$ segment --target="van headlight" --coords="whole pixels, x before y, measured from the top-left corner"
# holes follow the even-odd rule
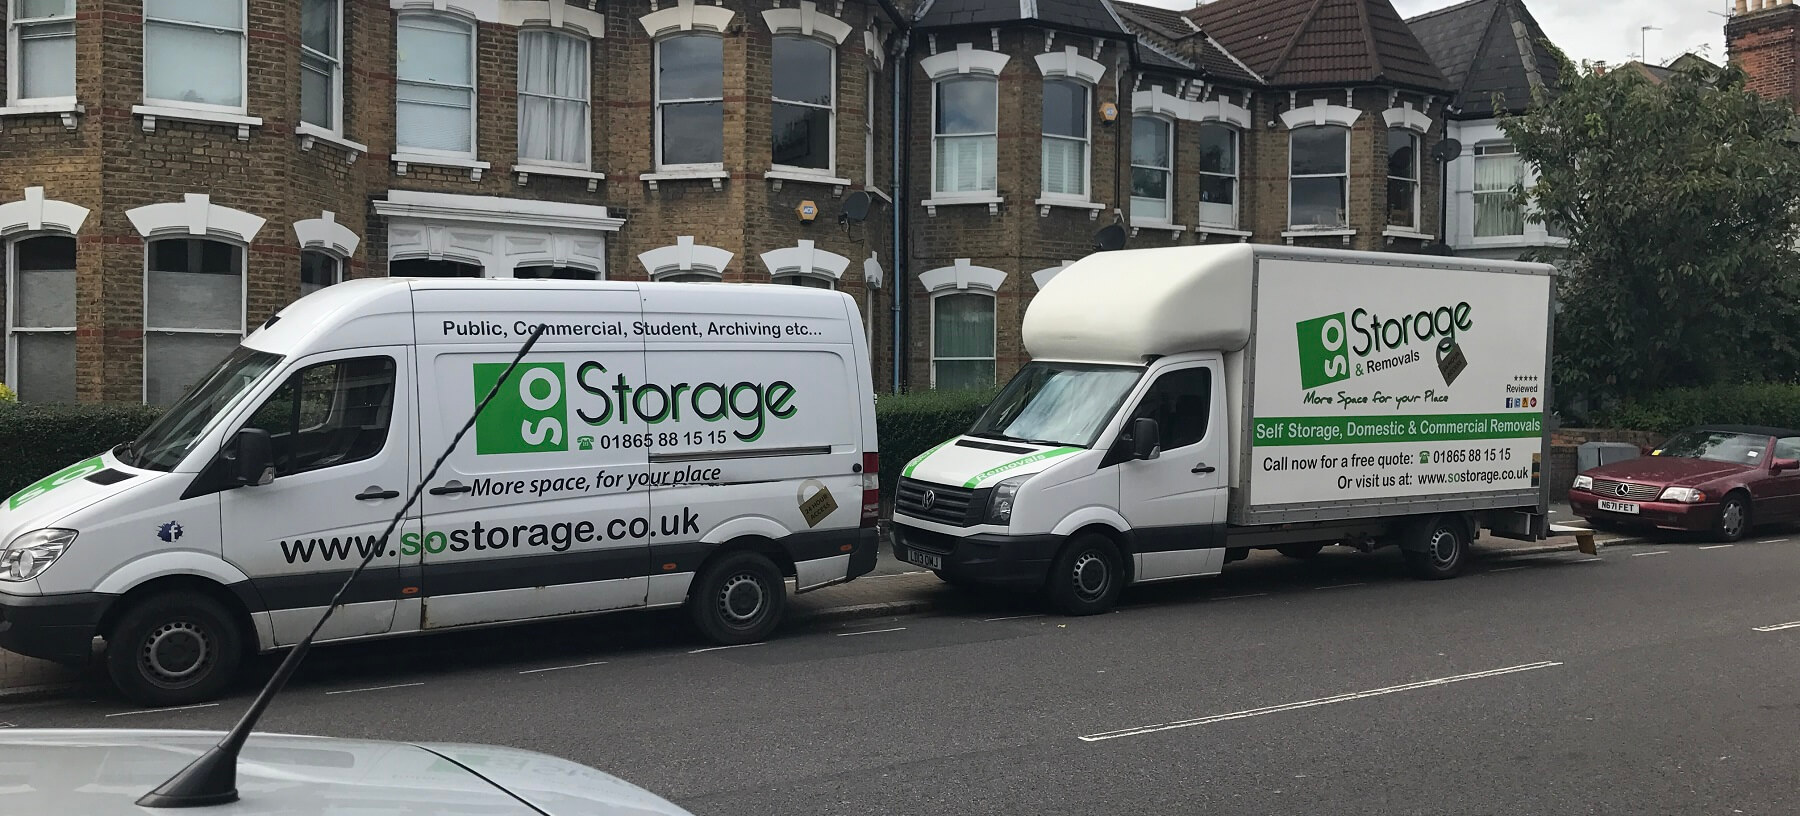
[[[43,529],[17,536],[0,554],[0,581],[24,581],[34,579],[52,565],[77,537],[77,531],[62,529]]]
[[[1009,525],[1017,493],[1020,487],[1029,477],[1022,476],[1003,481],[996,486],[990,495],[985,523],[997,525]]]
[[[1573,489],[1584,491],[1592,491],[1594,486],[1592,477],[1583,475],[1574,477]]]

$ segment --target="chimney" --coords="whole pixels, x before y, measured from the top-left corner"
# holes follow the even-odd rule
[[[1746,72],[1750,89],[1766,98],[1786,101],[1791,105],[1800,106],[1800,7],[1791,0],[1735,0],[1736,14],[1727,22],[1725,31],[1729,58]]]

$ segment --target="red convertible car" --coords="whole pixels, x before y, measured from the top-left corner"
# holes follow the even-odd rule
[[[1680,433],[1650,456],[1601,466],[1577,476],[1568,496],[1573,512],[1599,529],[1646,528],[1707,533],[1722,541],[1739,541],[1756,524],[1800,520],[1800,430],[1741,426],[1705,426]]]

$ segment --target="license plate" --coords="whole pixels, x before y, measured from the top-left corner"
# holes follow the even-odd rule
[[[1606,511],[1635,515],[1641,512],[1640,505],[1633,503],[1612,501],[1608,500],[1600,500],[1598,503],[1599,508]]]
[[[938,555],[924,552],[909,547],[906,552],[906,560],[912,564],[934,570],[942,570],[942,557]]]

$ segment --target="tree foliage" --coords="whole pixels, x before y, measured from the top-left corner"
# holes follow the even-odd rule
[[[1570,238],[1560,290],[1555,372],[1561,392],[1603,400],[1632,397],[1663,389],[1735,382],[1793,381],[1800,370],[1800,253],[1800,149],[1794,112],[1746,90],[1744,74],[1733,66],[1714,76],[1682,72],[1659,84],[1631,71],[1597,74],[1564,66],[1562,85],[1539,98],[1527,114],[1502,120],[1501,127],[1540,177],[1525,195],[1535,220],[1560,225]]]

